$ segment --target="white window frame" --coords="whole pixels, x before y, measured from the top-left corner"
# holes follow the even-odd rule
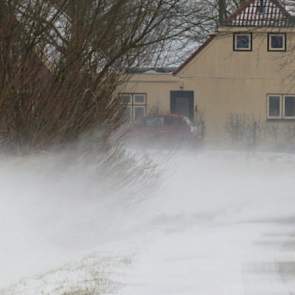
[[[122,97],[126,96],[130,96],[130,99],[128,104],[121,102],[126,105],[128,109],[129,113],[129,121],[134,122],[135,122],[135,109],[138,108],[144,108],[144,116],[146,116],[147,110],[147,94],[145,93],[120,93],[119,96]],[[143,96],[144,98],[143,102],[136,102],[136,96]]]
[[[234,51],[238,51],[247,52],[252,51],[252,33],[244,32],[237,32],[239,33],[234,33],[233,38],[233,49]],[[237,39],[238,36],[248,36],[249,38],[249,47],[245,48],[238,48]]]
[[[267,95],[267,111],[266,109],[267,115],[267,119],[272,120],[295,120],[295,115],[293,116],[286,116],[286,114],[285,101],[286,97],[294,97],[295,99],[295,94],[279,94],[273,93]],[[269,98],[274,96],[279,97],[280,97],[280,112],[279,116],[270,116],[269,113]]]
[[[128,105],[125,105],[125,109],[126,107],[125,112],[127,113],[126,116],[128,113],[128,120],[125,121],[129,122],[133,121],[133,113],[132,106]]]
[[[128,105],[132,103],[132,95],[128,93],[122,93],[121,95],[120,93],[121,103],[125,105],[125,104]],[[124,100],[123,102],[123,97],[129,97],[129,101],[126,103]]]
[[[286,33],[282,33],[278,32],[280,33],[268,33],[268,51],[273,52],[285,52],[287,49],[287,35]],[[283,38],[283,47],[281,48],[274,48],[273,49],[271,40],[272,36],[282,36]]]
[[[146,94],[142,93],[136,93],[134,94],[133,95],[133,104],[136,105],[146,105]],[[144,98],[143,102],[136,102],[136,97],[138,96],[142,96]]]
[[[136,116],[135,118],[136,113],[136,109],[143,109],[144,115],[143,115],[145,118],[146,114],[146,106],[141,104],[142,105],[134,105],[133,108],[133,121],[136,122]]]
[[[280,94],[268,94],[267,97],[267,119],[274,120],[278,120],[282,119],[283,112],[282,111],[283,106],[282,105],[282,97],[284,97]],[[280,111],[278,116],[271,116],[269,113],[270,102],[268,101],[270,101],[270,97],[279,97],[280,101]]]

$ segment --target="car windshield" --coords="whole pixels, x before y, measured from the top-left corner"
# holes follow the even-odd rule
[[[159,127],[163,126],[164,120],[164,118],[162,117],[147,117],[145,118],[144,119],[144,126],[149,127]]]

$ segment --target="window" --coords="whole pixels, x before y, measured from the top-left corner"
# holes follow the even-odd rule
[[[250,33],[234,33],[233,44],[234,42],[234,51],[252,51],[252,34]]]
[[[271,95],[269,96],[268,97],[268,119],[280,119],[281,117],[281,96],[277,95]]]
[[[288,119],[289,118],[295,119],[295,96],[287,95],[284,98],[284,117]]]
[[[122,103],[127,105],[132,103],[132,95],[128,94],[123,94],[122,93],[121,98]]]
[[[130,122],[139,121],[146,115],[146,94],[136,93],[124,93],[120,94],[121,103],[126,107],[125,116],[125,120]]]
[[[134,104],[145,104],[145,95],[143,94],[135,94],[134,97]]]
[[[164,124],[164,117],[160,117],[156,116],[157,117],[146,117],[144,120],[144,125],[148,127],[162,127]]]
[[[295,119],[295,95],[286,95],[274,94],[272,95],[268,95],[267,100],[267,118],[270,119]]]
[[[268,36],[268,51],[286,51],[286,34],[284,33],[269,33]]]
[[[133,119],[134,121],[138,121],[142,119],[145,115],[145,106],[134,106],[133,109]]]

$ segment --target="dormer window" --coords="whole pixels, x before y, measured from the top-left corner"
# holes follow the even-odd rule
[[[268,36],[268,51],[286,51],[286,34],[284,33],[269,33]]]
[[[250,33],[234,33],[234,41],[233,39],[234,47],[234,51],[252,51],[252,34]]]

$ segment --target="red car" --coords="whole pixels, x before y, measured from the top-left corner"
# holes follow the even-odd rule
[[[166,115],[159,115],[145,116],[142,120],[135,123],[127,129],[126,136],[127,142],[137,143],[152,144],[175,144],[192,143],[197,141],[198,133],[197,127],[193,125],[190,119],[184,116],[175,114],[168,114]]]

